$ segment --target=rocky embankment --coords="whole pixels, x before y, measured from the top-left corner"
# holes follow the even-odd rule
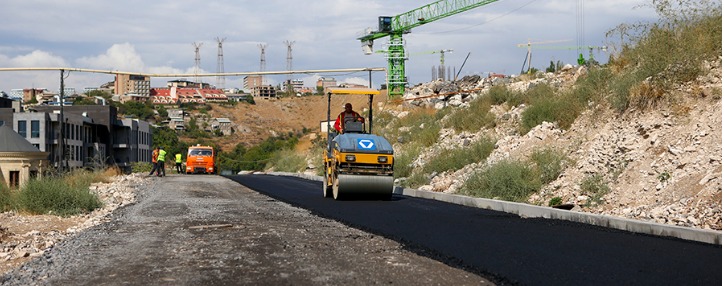
[[[89,188],[92,192],[96,193],[103,203],[103,207],[88,214],[73,216],[64,218],[51,215],[24,215],[13,212],[0,213],[0,274],[34,257],[42,256],[44,252],[51,248],[60,241],[93,226],[109,221],[111,213],[118,208],[132,203],[136,201],[137,190],[147,185],[148,178],[140,174],[115,176],[111,183],[95,183]]]
[[[672,100],[645,111],[628,111],[622,114],[603,106],[592,106],[567,130],[560,129],[555,123],[545,122],[523,135],[517,133],[519,119],[526,106],[493,106],[491,112],[497,116],[495,130],[482,130],[476,133],[457,133],[446,128],[440,132],[438,143],[418,157],[412,164],[420,166],[441,149],[467,145],[484,136],[496,138],[496,148],[486,162],[473,163],[459,170],[431,175],[431,182],[419,189],[449,193],[456,193],[471,174],[503,159],[524,160],[534,151],[543,148],[554,148],[566,155],[566,168],[558,178],[530,197],[529,204],[546,205],[553,198],[558,197],[566,204],[575,204],[574,210],[694,228],[722,230],[722,148],[721,59],[703,64],[711,72],[690,83],[678,86],[666,95]],[[487,92],[493,84],[506,84],[510,89],[522,91],[536,84],[548,84],[561,88],[568,88],[587,70],[568,68],[557,74],[550,73],[534,80],[488,79],[473,76],[464,78],[455,85],[443,82],[434,82],[416,87],[406,95],[409,105],[441,109],[446,105],[464,109],[470,101]],[[599,176],[609,190],[602,198],[582,191],[581,183],[590,176]],[[406,111],[389,109],[395,115],[404,116]]]

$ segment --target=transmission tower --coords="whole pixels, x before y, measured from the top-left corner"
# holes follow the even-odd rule
[[[286,40],[284,42],[287,47],[287,52],[286,65],[287,71],[291,71],[292,69],[292,47],[295,42]],[[288,74],[287,78],[288,84],[292,84],[291,83],[292,74]]]
[[[261,52],[260,57],[260,72],[264,72],[266,67],[265,54],[265,50],[267,46],[267,44],[263,43],[261,44],[259,44],[258,47],[259,47]],[[266,84],[265,81],[264,75],[260,75],[261,79],[261,84],[264,85]]]
[[[194,79],[196,83],[200,83],[200,80],[198,74],[199,74],[200,64],[200,51],[199,53],[200,47],[204,44],[202,43],[198,43],[194,42],[193,45],[195,48],[195,56],[194,75]]]
[[[227,38],[221,38],[217,37],[215,38],[218,44],[217,68],[217,74],[219,74],[224,73],[224,69],[223,50],[222,44],[225,40]],[[220,75],[217,75],[217,88],[225,89],[225,77]]]

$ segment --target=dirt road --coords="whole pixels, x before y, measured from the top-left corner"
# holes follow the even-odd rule
[[[158,178],[142,191],[136,204],[117,210],[113,215],[111,222],[94,227],[55,246],[51,251],[2,277],[2,285],[97,285],[101,284],[162,285],[236,285],[243,284],[266,285],[363,285],[381,284],[402,285],[478,285],[490,283],[481,277],[407,251],[397,242],[348,227],[337,222],[315,216],[306,211],[257,193],[224,178],[216,176],[171,175],[164,178]]]

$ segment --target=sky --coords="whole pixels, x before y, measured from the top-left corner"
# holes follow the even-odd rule
[[[260,44],[265,44],[265,71],[287,71],[287,41],[292,42],[292,70],[309,70],[386,67],[387,61],[382,53],[364,54],[358,37],[368,28],[377,29],[377,16],[395,16],[435,1],[335,0],[299,1],[281,0],[250,1],[238,0],[130,0],[120,1],[98,0],[4,0],[0,14],[0,68],[19,67],[65,67],[153,73],[174,73],[193,74],[195,63],[195,43],[200,43],[200,73],[212,73],[218,70],[218,38],[223,40],[223,71],[228,72],[252,72],[260,70]],[[444,54],[446,66],[454,67],[461,77],[474,74],[486,76],[491,72],[511,75],[520,73],[528,50],[516,45],[534,42],[532,56],[532,67],[544,70],[551,61],[576,64],[577,51],[551,48],[575,46],[580,40],[587,46],[601,46],[610,44],[605,33],[619,25],[657,20],[653,8],[641,6],[651,2],[636,0],[585,0],[582,17],[583,39],[577,38],[577,0],[502,0],[414,28],[403,36],[408,57],[406,72],[410,86],[432,80],[432,67],[440,64],[440,54],[431,51],[453,50]],[[60,87],[60,71],[9,72],[0,70],[0,91],[22,88],[43,88],[57,92]],[[114,79],[112,75],[71,72],[65,80],[65,86],[81,91],[87,87],[97,87]],[[313,86],[319,76],[333,77],[339,82],[369,84],[369,73],[294,74],[291,78],[304,80],[306,86]],[[243,77],[226,77],[222,88],[243,88]],[[384,71],[372,74],[372,85],[377,88],[386,81]],[[604,63],[614,50],[610,48],[605,52],[596,51],[593,57]],[[151,87],[164,87],[167,81],[180,78],[152,78]],[[267,76],[267,83],[274,84],[284,82],[288,75]],[[388,37],[374,41],[374,50],[384,50]],[[221,85],[215,77],[204,77],[203,81],[215,85]]]

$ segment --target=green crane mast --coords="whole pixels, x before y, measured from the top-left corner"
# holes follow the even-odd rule
[[[407,80],[405,73],[405,63],[406,57],[404,47],[404,43],[402,38],[403,34],[410,33],[411,29],[422,25],[485,5],[498,1],[496,0],[440,0],[395,16],[382,16],[378,17],[378,31],[371,31],[358,39],[361,43],[366,54],[371,54],[374,40],[388,36],[390,37],[387,54],[388,62],[387,80],[388,84],[388,94],[390,97],[403,95]]]

